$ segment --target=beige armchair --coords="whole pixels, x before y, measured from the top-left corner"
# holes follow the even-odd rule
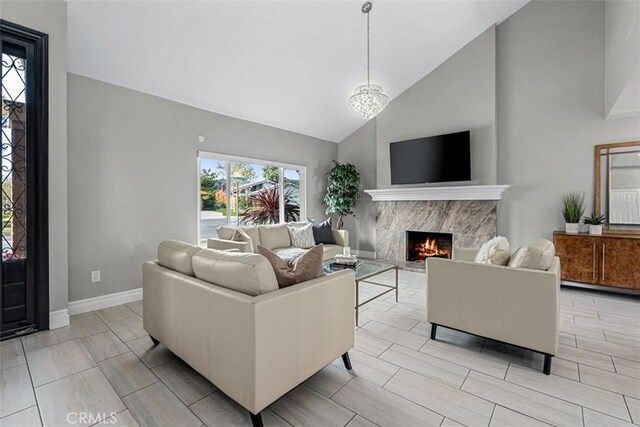
[[[547,271],[514,268],[456,260],[429,258],[427,262],[427,321],[432,324],[431,338],[435,339],[438,325],[503,342],[544,354],[544,373],[549,375],[551,366],[551,358],[556,354],[558,346],[559,322],[560,262],[556,256],[551,266]],[[463,251],[462,255],[466,259],[470,259],[470,253]]]

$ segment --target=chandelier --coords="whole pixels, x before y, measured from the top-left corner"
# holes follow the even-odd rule
[[[372,3],[368,1],[363,4],[361,11],[367,15],[367,83],[356,87],[353,94],[349,99],[349,104],[355,111],[360,116],[368,120],[378,115],[386,106],[388,102],[388,97],[384,92],[382,86],[370,83],[370,12],[372,8]]]

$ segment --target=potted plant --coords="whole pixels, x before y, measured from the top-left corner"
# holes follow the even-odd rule
[[[602,227],[605,220],[605,215],[596,215],[594,212],[590,217],[584,216],[584,223],[589,225],[589,234],[594,235],[602,235]]]
[[[565,222],[565,231],[568,233],[578,233],[580,230],[580,221],[584,213],[584,193],[577,191],[573,191],[564,194],[562,198],[562,212]]]
[[[353,208],[360,196],[360,175],[355,166],[349,163],[344,164],[334,161],[335,165],[328,173],[328,182],[327,191],[323,201],[327,204],[326,214],[338,214],[337,228],[342,230],[343,224],[343,217],[349,215],[354,215]]]

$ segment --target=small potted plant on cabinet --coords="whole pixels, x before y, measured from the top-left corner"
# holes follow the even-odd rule
[[[584,216],[584,223],[589,225],[589,234],[594,235],[602,235],[602,230],[603,224],[605,220],[605,215],[596,215],[594,212],[590,217]]]
[[[578,233],[580,230],[580,221],[584,213],[584,193],[577,191],[573,191],[564,194],[562,198],[562,212],[565,222],[565,231],[568,233]]]

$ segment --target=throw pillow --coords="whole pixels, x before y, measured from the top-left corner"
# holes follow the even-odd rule
[[[236,229],[233,236],[231,240],[234,241],[240,242],[247,243],[247,248],[244,252],[253,252],[253,242],[251,237],[244,231],[240,229]]]
[[[313,235],[315,244],[336,244],[335,240],[333,236],[331,224],[331,218],[328,219],[320,223],[316,224],[312,224]]]
[[[315,243],[313,232],[311,224],[300,227],[296,226],[289,226],[289,230],[291,241],[292,246],[299,248],[307,249],[313,247]]]
[[[270,250],[262,246],[258,246],[258,253],[266,258],[272,265],[279,287],[283,288],[313,279],[324,275],[323,266],[323,245],[321,244],[315,246],[302,255],[291,262],[287,262]]]
[[[510,256],[510,245],[507,239],[501,236],[498,236],[484,243],[476,255],[475,262],[480,263],[505,266],[508,264]]]
[[[555,248],[552,242],[546,239],[539,239],[525,244],[518,248],[512,257],[508,265],[509,267],[522,268],[541,270],[547,270],[551,267],[555,254]]]

